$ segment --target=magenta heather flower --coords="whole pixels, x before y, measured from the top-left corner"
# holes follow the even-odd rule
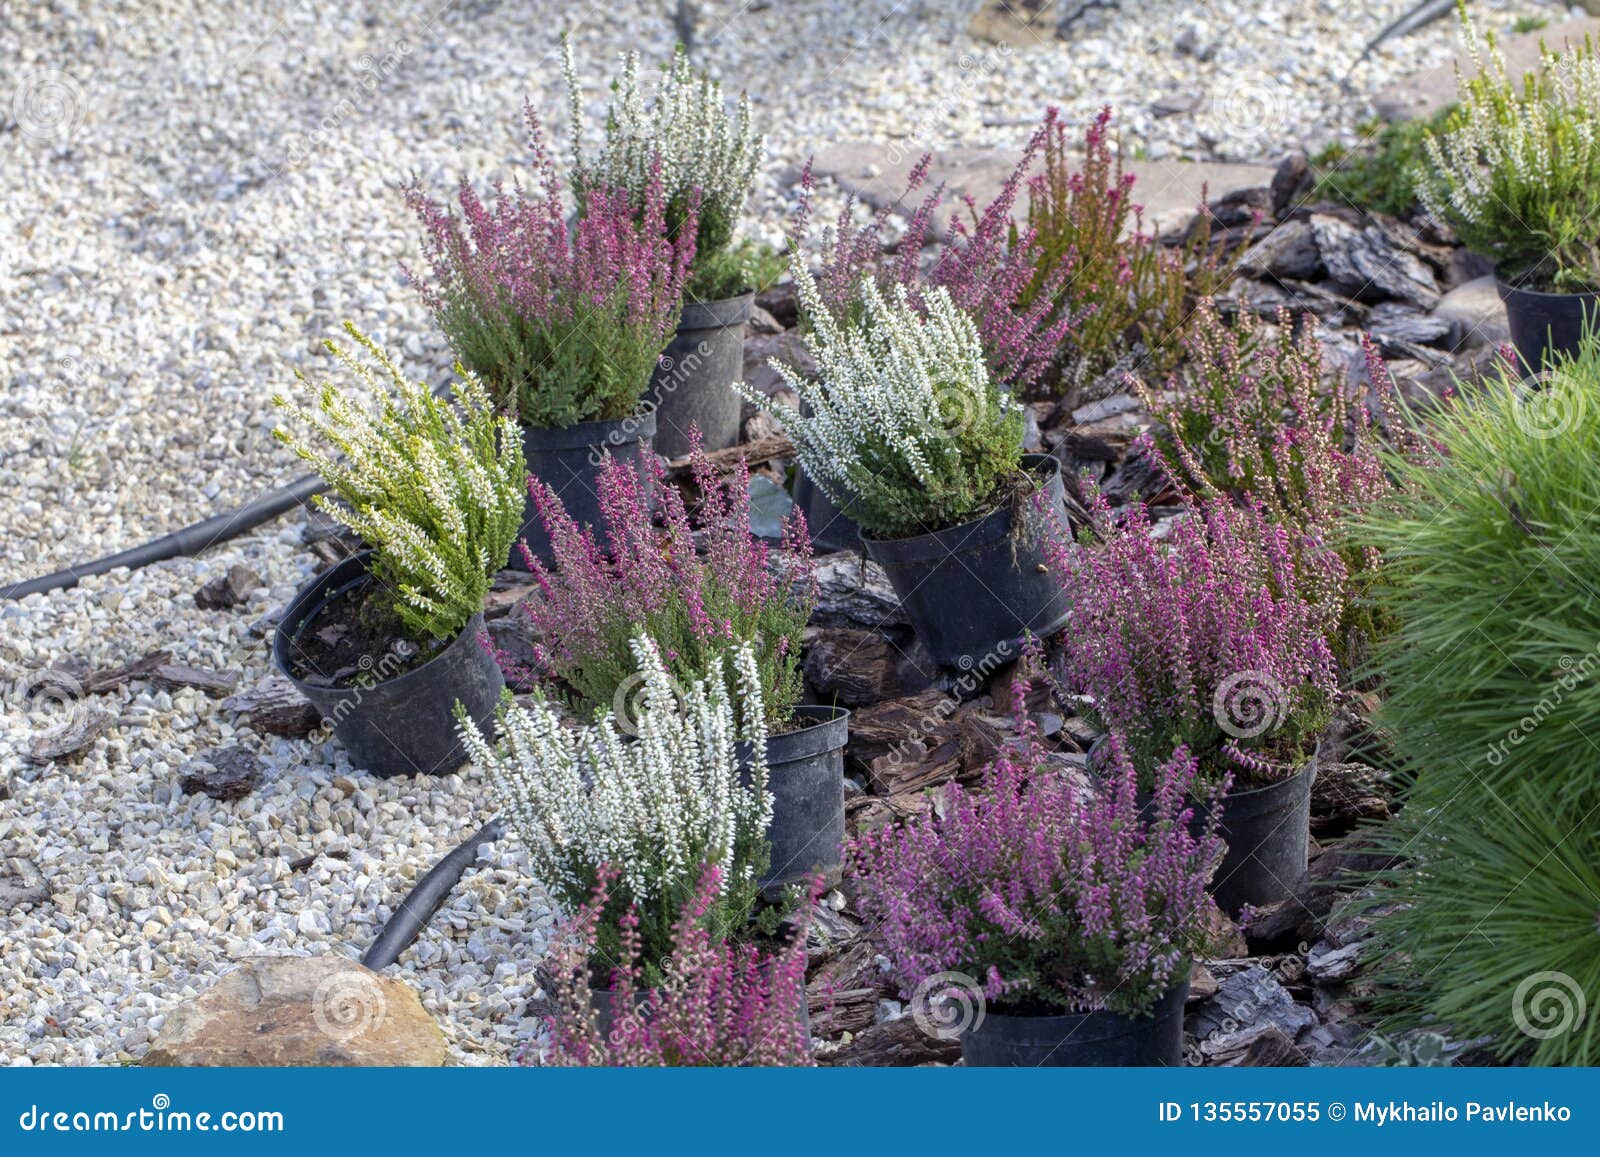
[[[1202,500],[1170,522],[1165,542],[1153,536],[1144,505],[1136,503],[1117,517],[1097,491],[1090,491],[1091,524],[1080,544],[1052,543],[1053,565],[1060,571],[1075,614],[1062,639],[1066,683],[1092,700],[1088,713],[1103,729],[1120,733],[1135,764],[1145,776],[1180,743],[1196,758],[1206,781],[1237,770],[1259,780],[1280,776],[1303,761],[1337,694],[1335,664],[1328,642],[1342,606],[1344,567],[1336,551],[1300,541],[1302,530],[1273,523],[1257,504]]]
[[[606,462],[599,479],[599,499],[607,529],[603,547],[592,529],[578,527],[551,488],[533,478],[528,489],[551,541],[551,565],[526,554],[538,591],[521,605],[536,638],[536,671],[511,671],[514,676],[562,679],[592,708],[626,714],[627,704],[617,702],[618,691],[632,685],[636,666],[629,643],[642,630],[655,640],[675,680],[699,680],[742,642],[755,645],[769,727],[782,727],[801,692],[801,637],[816,599],[808,531],[798,508],[791,516],[779,551],[750,535],[749,470],[741,460],[727,481],[720,478],[701,447],[698,431],[691,431],[691,474],[701,499],[695,514],[702,529],[698,539],[681,491],[666,482],[660,462],[651,455],[642,467],[656,483],[652,489],[632,466],[614,457]],[[650,502],[653,488],[663,526],[657,526]]]
[[[675,235],[668,226],[666,199],[658,172],[648,180],[639,212],[625,189],[586,188],[583,215],[569,228],[562,190],[535,111],[526,107],[532,165],[541,195],[533,197],[519,185],[508,192],[498,181],[487,205],[464,179],[458,190],[459,215],[426,195],[417,183],[406,189],[407,202],[422,224],[432,283],[406,270],[461,363],[485,380],[506,408],[516,410],[525,426],[561,427],[584,421],[621,418],[633,413],[678,319],[684,283],[693,257],[697,196],[687,206],[687,220]]]
[[[1002,755],[988,770],[980,790],[948,786],[942,813],[861,836],[852,847],[851,871],[860,880],[860,907],[882,939],[906,995],[942,973],[969,975],[997,1010],[1045,1013],[1102,1010],[1139,1014],[1186,974],[1190,957],[1204,947],[1210,902],[1204,888],[1222,849],[1213,822],[1199,837],[1192,832],[1187,800],[1197,772],[1196,761],[1181,747],[1156,769],[1154,798],[1141,809],[1134,768],[1117,737],[1111,738],[1107,776],[1093,789],[1048,766],[1031,730],[1026,753]]]
[[[707,931],[707,918],[720,886],[720,870],[707,865],[691,900],[685,904],[673,929],[673,948],[663,965],[664,981],[658,988],[643,988],[636,934],[637,914],[631,911],[620,917],[622,953],[609,975],[608,995],[615,1013],[612,1031],[602,1035],[594,1005],[597,929],[608,904],[614,869],[603,868],[590,903],[580,908],[568,924],[547,987],[555,1009],[550,1019],[551,1045],[547,1063],[563,1066],[804,1066],[812,1064],[809,1036],[801,1020],[806,969],[805,926],[795,930],[784,949],[767,956],[751,945],[718,941]]]
[[[1030,228],[1016,229],[1011,216],[1029,169],[1045,138],[1043,127],[1031,139],[1022,158],[993,201],[980,212],[971,197],[964,198],[965,214],[952,214],[948,240],[940,245],[931,267],[924,273],[920,259],[942,199],[942,187],[929,192],[913,212],[892,257],[885,238],[891,207],[880,210],[865,227],[853,221],[853,202],[846,205],[826,241],[816,280],[826,309],[841,321],[855,316],[859,309],[862,277],[872,276],[888,295],[895,285],[904,285],[918,304],[925,289],[944,287],[956,306],[975,320],[991,372],[1002,384],[1020,393],[1037,383],[1054,365],[1060,346],[1082,317],[1077,312],[1056,310],[1053,295],[1074,273],[1071,259],[1058,261],[1036,291],[1041,253]],[[809,223],[813,184],[808,167],[802,179],[802,197],[795,228],[795,248],[803,243]],[[906,198],[923,186],[932,155],[923,157],[909,176]]]

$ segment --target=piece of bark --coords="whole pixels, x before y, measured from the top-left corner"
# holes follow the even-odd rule
[[[82,705],[73,711],[65,722],[36,736],[28,749],[33,762],[48,763],[79,753],[111,729],[117,718],[113,714],[97,706]]]
[[[238,671],[218,671],[177,663],[165,663],[153,669],[149,674],[150,681],[157,686],[172,690],[188,688],[195,689],[214,697],[230,695],[237,688],[243,674]]]
[[[123,665],[94,672],[85,681],[85,690],[90,693],[102,693],[116,688],[132,680],[146,678],[157,668],[171,661],[172,655],[168,650],[153,650],[139,658]]]
[[[845,1066],[902,1067],[929,1064],[951,1064],[961,1057],[960,1039],[944,1039],[924,1033],[918,1025],[915,1017],[908,1015],[895,1020],[869,1026],[840,1048],[818,1055],[819,1064],[832,1067]]]
[[[720,450],[708,452],[705,456],[708,463],[719,474],[730,473],[742,458],[751,469],[774,458],[793,458],[795,454],[794,446],[786,436],[774,436],[757,442],[740,444]],[[690,475],[689,457],[670,460],[666,469],[666,477],[670,482]]]
[[[303,738],[321,725],[320,713],[295,687],[289,679],[280,675],[272,675],[254,687],[224,699],[220,706],[246,719],[253,731],[290,738]]]
[[[187,794],[203,794],[220,801],[237,800],[251,794],[263,779],[264,766],[259,758],[240,745],[230,745],[205,752],[186,763],[181,770],[181,787]]]
[[[258,573],[242,564],[235,564],[224,574],[208,582],[195,592],[194,601],[198,608],[206,610],[228,610],[247,602],[250,594],[263,584]]]
[[[908,632],[901,632],[899,641],[882,632],[840,628],[810,628],[806,634],[805,679],[816,690],[818,701],[855,707],[926,689],[938,679],[938,667]]]

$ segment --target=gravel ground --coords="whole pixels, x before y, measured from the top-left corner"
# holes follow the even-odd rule
[[[320,373],[319,343],[349,317],[432,376],[447,362],[396,265],[417,250],[396,186],[411,171],[442,193],[459,174],[511,174],[522,157],[517,106],[525,95],[560,120],[554,34],[569,21],[592,76],[626,46],[662,53],[674,37],[667,3],[402,2],[340,5],[241,0],[7,3],[0,15],[0,302],[1,583],[140,543],[292,477],[294,467],[270,438],[273,391],[290,386],[293,367]],[[24,756],[48,709],[22,695],[44,665],[71,656],[103,668],[163,645],[180,661],[260,677],[268,657],[250,622],[282,603],[311,570],[291,518],[206,556],[89,580],[75,590],[0,606],[0,860],[29,859],[48,877],[54,901],[0,913],[0,1057],[15,1063],[94,1063],[139,1056],[164,1014],[234,958],[262,952],[360,951],[407,885],[490,813],[486,785],[471,775],[439,782],[353,777],[336,749],[237,732],[211,699],[132,684],[97,700],[117,713],[116,725],[81,758],[37,767]],[[699,49],[735,87],[748,86],[769,126],[774,160],[758,194],[759,231],[774,240],[791,199],[786,178],[813,148],[840,139],[894,139],[929,148],[958,143],[1014,144],[1049,101],[1081,114],[1114,103],[1130,144],[1148,155],[1255,158],[1349,134],[1383,83],[1449,54],[1449,22],[1397,43],[1350,72],[1363,40],[1408,6],[1408,0],[1316,0],[1232,5],[1124,0],[1125,17],[1090,13],[1069,43],[1019,33],[1007,47],[951,34],[963,5],[865,0],[701,2]],[[468,882],[400,967],[444,1024],[458,1060],[501,1061],[527,1030],[518,1020],[545,915],[526,899],[515,846],[508,840]],[[268,781],[247,800],[224,804],[180,792],[178,768],[198,750],[242,742],[268,763]],[[200,612],[192,591],[242,561],[265,580],[245,608]],[[1562,16],[1562,5],[1528,1],[1475,6],[1501,31],[1520,15]],[[1191,110],[1157,117],[1175,99]]]

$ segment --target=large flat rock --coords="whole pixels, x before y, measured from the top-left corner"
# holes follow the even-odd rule
[[[1471,71],[1471,59],[1463,48],[1458,51],[1456,60],[1402,79],[1383,90],[1374,99],[1374,106],[1381,117],[1391,121],[1428,117],[1455,100],[1457,95],[1456,67]],[[1581,44],[1586,36],[1600,37],[1600,17],[1576,18],[1538,31],[1504,38],[1501,42],[1509,73],[1515,77],[1536,66],[1540,58],[1540,44],[1544,43],[1557,50],[1569,44]]]
[[[896,205],[908,213],[924,198],[926,191],[944,182],[947,195],[936,225],[941,231],[963,196],[970,195],[981,208],[993,200],[1020,159],[1020,150],[972,147],[958,147],[935,151],[925,187],[907,199],[905,195],[907,177],[922,154],[882,143],[844,142],[822,149],[813,159],[814,174],[829,177],[871,206]],[[1126,169],[1135,175],[1134,200],[1145,207],[1145,231],[1159,233],[1183,227],[1192,219],[1203,199],[1215,200],[1235,190],[1269,185],[1276,167],[1264,164],[1181,161],[1167,159],[1130,162]],[[1022,194],[1014,216],[1026,215],[1026,193]]]

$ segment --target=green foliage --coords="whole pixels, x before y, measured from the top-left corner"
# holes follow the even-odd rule
[[[457,406],[432,394],[425,384],[409,381],[372,340],[347,322],[346,331],[378,363],[382,377],[348,351],[329,341],[326,348],[359,379],[370,397],[358,401],[328,382],[317,390],[315,407],[300,406],[279,395],[274,403],[311,430],[311,439],[279,427],[274,433],[329,484],[333,496],[318,495],[318,505],[367,541],[375,550],[371,571],[382,589],[392,593],[392,609],[413,638],[452,639],[481,608],[495,572],[504,564],[524,511],[526,471],[515,423],[496,414],[482,382],[465,371],[454,391]]]
[[[1416,188],[1427,158],[1426,143],[1429,136],[1442,130],[1456,110],[1454,103],[1427,119],[1382,124],[1368,123],[1360,128],[1368,140],[1353,150],[1339,144],[1331,144],[1312,160],[1317,173],[1312,198],[1343,203],[1365,211],[1375,211],[1398,217],[1408,216],[1418,206]]]
[[[1415,790],[1423,803],[1466,796],[1489,800],[1532,778],[1551,801],[1574,801],[1595,784],[1600,761],[1590,739],[1600,728],[1600,606],[1593,589],[1600,566],[1600,471],[1600,343],[1590,339],[1577,359],[1561,364],[1534,393],[1504,375],[1465,404],[1438,412],[1426,433],[1436,452],[1428,462],[1390,453],[1386,466],[1401,486],[1397,498],[1369,513],[1357,529],[1357,541],[1381,553],[1388,578],[1377,592],[1379,608],[1393,617],[1397,629],[1379,642],[1373,670],[1386,697],[1378,722],[1418,776]]]
[[[685,293],[689,300],[700,302],[719,301],[753,291],[759,292],[777,283],[786,268],[785,257],[770,246],[747,238],[723,248],[700,253],[692,265]]]
[[[1559,54],[1546,47],[1540,65],[1519,79],[1511,77],[1492,34],[1481,40],[1462,6],[1462,18],[1477,74],[1463,73],[1459,80],[1459,106],[1438,131],[1427,136],[1428,165],[1417,190],[1427,210],[1451,225],[1467,247],[1495,261],[1501,276],[1517,285],[1560,293],[1600,290],[1600,123],[1600,62],[1592,38]]]
[[[1492,1036],[1494,1053],[1503,1061],[1525,1059],[1533,1065],[1600,1065],[1600,790],[1592,754],[1579,760],[1590,769],[1589,786],[1566,808],[1550,800],[1536,778],[1483,804],[1465,796],[1433,808],[1414,807],[1376,836],[1382,849],[1407,858],[1402,867],[1377,875],[1373,905],[1382,905],[1372,946],[1377,955],[1369,975],[1382,984],[1375,1004],[1398,1026],[1444,1026],[1458,1039]]]
[[[1055,315],[1077,318],[1068,345],[1065,383],[1070,384],[1108,371],[1131,354],[1141,354],[1140,364],[1154,374],[1165,373],[1180,361],[1185,322],[1196,299],[1217,294],[1231,279],[1240,255],[1226,259],[1214,243],[1210,214],[1201,212],[1183,245],[1169,249],[1144,230],[1142,211],[1134,196],[1135,177],[1124,173],[1122,146],[1111,134],[1109,108],[1093,121],[1081,142],[1069,136],[1066,123],[1053,117],[1047,120],[1042,172],[1030,181],[1027,224],[1038,250],[1035,280],[1018,305],[1025,309],[1047,290],[1056,295]],[[1071,267],[1071,275],[1060,279],[1055,272],[1065,263]]]

